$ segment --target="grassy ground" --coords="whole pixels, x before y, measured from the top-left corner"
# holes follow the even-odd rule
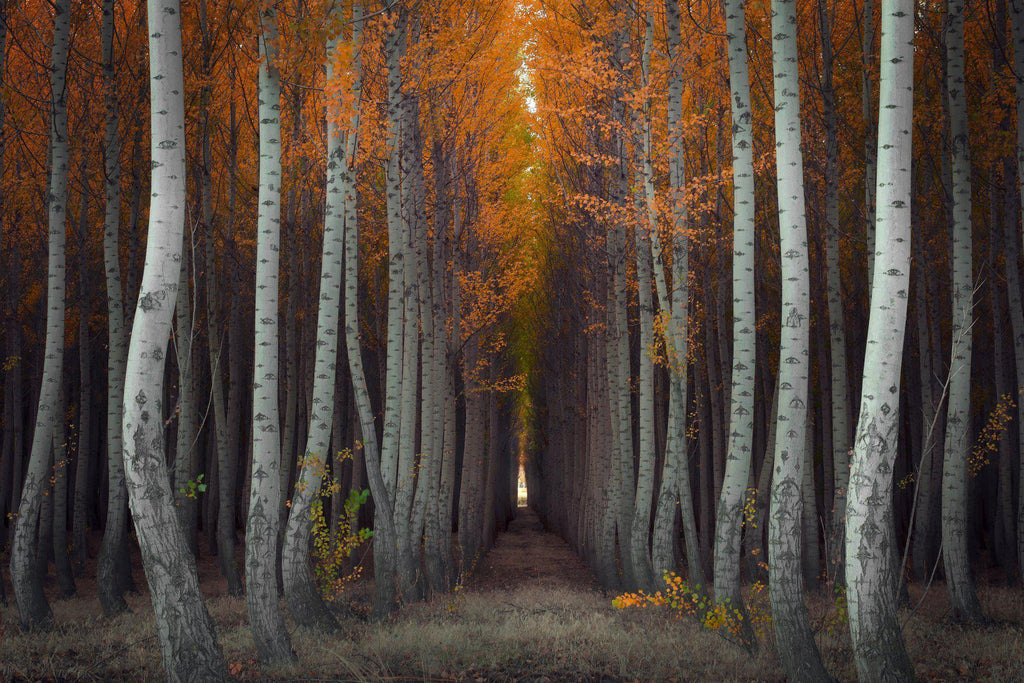
[[[342,619],[342,632],[327,636],[289,626],[299,663],[279,670],[257,666],[243,599],[228,597],[214,560],[201,562],[202,583],[232,675],[239,680],[332,680],[529,681],[554,683],[572,681],[780,681],[784,678],[769,638],[754,658],[690,618],[679,618],[658,609],[615,610],[610,597],[595,588],[591,574],[558,538],[542,532],[533,514],[522,514],[473,576],[451,596],[411,606],[386,623],[372,623],[350,616]],[[93,585],[81,580],[78,598],[52,603],[59,628],[50,634],[21,634],[13,605],[0,610],[0,676],[2,680],[163,680],[148,594],[129,596],[130,612],[108,621],[102,617]],[[903,631],[920,679],[942,681],[1024,681],[1024,591],[986,586],[980,596],[993,626],[965,628],[950,623],[944,585],[934,585]],[[855,680],[847,632],[836,617],[834,602],[814,595],[809,601],[810,614],[827,667],[842,680]],[[372,585],[363,581],[350,590],[349,601],[367,604]],[[913,605],[923,595],[920,587],[910,586]]]

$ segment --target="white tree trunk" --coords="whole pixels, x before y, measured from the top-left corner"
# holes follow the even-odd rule
[[[358,242],[359,230],[356,200],[355,167],[356,135],[349,135],[341,175],[344,202],[345,328],[347,355],[363,442],[363,455],[375,508],[374,523],[374,560],[375,614],[385,616],[394,609],[396,603],[394,547],[396,535],[393,519],[393,507],[383,477],[374,416],[366,381],[359,341],[359,325],[358,306],[359,288],[358,271],[359,249]],[[354,3],[354,42],[361,46],[363,28],[361,6]],[[361,70],[352,84],[356,101],[360,101],[361,85]],[[349,131],[359,131],[359,112],[357,107],[350,122]]]
[[[772,19],[776,154],[780,248],[782,260],[782,296],[778,415],[769,527],[770,594],[774,629],[781,659],[790,681],[829,681],[808,622],[801,578],[802,503],[801,492],[806,443],[809,359],[809,302],[808,259],[800,127],[796,0],[772,0]]]
[[[744,0],[728,0],[725,5],[727,43],[729,59],[732,118],[733,198],[734,207],[732,272],[733,276],[733,349],[731,403],[728,452],[716,521],[714,560],[714,588],[716,601],[740,608],[742,604],[740,589],[740,557],[744,499],[750,474],[753,438],[756,354],[756,326],[754,276],[755,203],[749,77]]]
[[[846,512],[846,571],[851,631],[859,680],[866,681],[914,681],[913,667],[903,643],[892,589],[899,577],[893,577],[892,550],[897,541],[893,534],[892,477],[899,444],[900,414],[900,384],[910,279],[912,132],[913,128],[914,4],[912,0],[883,0],[882,9],[876,229],[876,272],[873,280],[860,412],[851,467]]]
[[[252,441],[253,459],[245,549],[246,601],[258,657],[264,664],[281,664],[295,659],[278,600],[276,562],[279,536],[281,485],[280,481],[279,344],[278,324],[279,312],[281,159],[280,84],[277,67],[278,35],[275,9],[270,3],[260,7],[258,119],[259,123],[259,175],[256,274]],[[341,246],[336,238],[332,247],[338,255],[331,258],[334,296],[329,307],[332,312],[332,339],[337,320]],[[336,343],[330,349],[332,370]],[[330,388],[334,388],[334,375],[330,372]],[[327,411],[332,410],[331,401],[327,401]]]
[[[952,343],[942,493],[942,538],[943,558],[954,618],[966,621],[981,621],[983,617],[971,574],[968,551],[967,524],[967,461],[970,449],[971,391],[970,383],[972,348],[973,293],[971,219],[971,171],[967,124],[963,0],[949,0],[947,7],[947,33],[946,38],[947,84],[950,124],[953,213],[953,286]]]
[[[309,561],[309,540],[312,528],[310,514],[312,504],[320,492],[333,422],[340,301],[346,224],[346,204],[351,189],[349,147],[355,143],[355,131],[342,131],[332,112],[340,105],[338,101],[329,101],[327,121],[328,141],[328,167],[323,246],[312,403],[302,467],[296,480],[282,554],[282,571],[289,610],[296,623],[321,628],[335,628],[336,621],[326,607],[314,583]],[[336,53],[341,44],[342,36],[334,36],[327,43],[327,80],[336,79]],[[364,442],[368,434],[364,428]],[[374,457],[366,452],[366,459]]]
[[[164,367],[180,272],[185,204],[185,129],[180,8],[178,0],[151,0],[148,9],[148,22],[151,85],[151,125],[152,189],[146,259],[129,347],[125,386],[124,437],[125,471],[129,500],[156,616],[156,623],[165,672],[169,681],[219,681],[225,679],[225,667],[212,622],[200,592],[195,562],[176,518],[166,465],[163,432],[163,389]]]
[[[62,378],[65,323],[65,231],[69,151],[65,90],[70,28],[70,0],[58,0],[54,5],[54,31],[50,70],[51,102],[50,146],[51,168],[48,201],[48,277],[45,356],[32,448],[11,546],[11,578],[23,628],[49,630],[53,624],[53,616],[42,587],[42,577],[35,569],[35,545],[43,494],[49,483],[52,442],[56,420],[64,420],[58,407],[63,386]]]

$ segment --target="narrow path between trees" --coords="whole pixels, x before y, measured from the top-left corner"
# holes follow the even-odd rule
[[[489,590],[528,590],[534,588],[559,588],[586,590],[597,590],[597,582],[591,571],[559,536],[545,531],[537,513],[527,507],[520,507],[506,531],[498,536],[494,548],[481,560],[482,564],[467,581],[467,588],[474,593]]]

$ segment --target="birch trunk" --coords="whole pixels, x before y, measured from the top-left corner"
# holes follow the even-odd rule
[[[47,202],[48,222],[48,274],[45,357],[31,453],[21,496],[11,549],[11,578],[23,629],[49,630],[53,624],[53,615],[42,588],[42,576],[35,571],[34,552],[42,498],[50,478],[50,458],[56,421],[64,419],[58,408],[62,388],[63,354],[65,323],[65,231],[69,151],[65,87],[68,57],[70,24],[70,0],[57,0],[54,5],[54,30],[50,69],[50,149],[51,171]]]
[[[79,392],[78,427],[75,469],[75,480],[72,519],[71,561],[74,576],[81,577],[88,554],[87,521],[90,493],[90,470],[92,466],[92,411],[93,396],[91,371],[92,357],[89,325],[92,315],[91,297],[92,291],[88,243],[88,191],[82,191],[80,197],[79,230],[79,316]],[[83,186],[88,187],[84,154],[80,164]]]
[[[246,604],[259,660],[265,664],[281,664],[295,659],[278,600],[276,573],[281,502],[280,467],[281,450],[278,384],[279,358],[278,324],[279,308],[281,161],[280,84],[277,68],[278,36],[275,8],[267,3],[260,8],[258,117],[259,123],[259,173],[256,275],[252,440],[253,462],[245,545]],[[341,273],[334,273],[335,296],[330,302],[334,316],[332,332],[337,326],[337,283]],[[336,245],[338,253],[336,260],[340,264],[340,245]],[[288,576],[285,572],[285,588],[289,589]],[[336,348],[331,348],[332,364]],[[334,387],[332,372],[329,386]],[[327,400],[328,411],[332,402]]]
[[[53,436],[53,484],[52,495],[53,501],[52,532],[50,539],[60,597],[64,599],[72,597],[76,591],[72,567],[68,553],[67,515],[69,462],[65,423],[65,397],[68,393],[66,389],[60,395],[57,414],[59,418],[54,422]]]
[[[809,302],[808,263],[800,127],[796,0],[772,0],[772,32],[779,229],[782,261],[782,323],[779,374],[778,429],[776,435],[769,529],[770,594],[774,629],[781,659],[790,681],[829,681],[809,625],[801,581],[802,469],[805,461],[809,362]]]
[[[914,3],[910,0],[882,0],[880,97],[879,110],[877,215],[875,232],[877,249],[865,359],[860,412],[851,467],[847,508],[846,573],[850,614],[850,626],[859,680],[866,681],[914,681],[913,667],[903,643],[893,589],[900,577],[893,576],[892,550],[897,541],[893,532],[892,478],[899,445],[901,372],[910,280],[912,131],[913,121]]]
[[[387,113],[389,126],[388,141],[389,156],[386,171],[386,202],[389,262],[388,271],[388,308],[386,338],[386,365],[384,393],[384,417],[381,450],[382,473],[393,506],[397,492],[399,436],[401,413],[400,400],[403,376],[403,329],[404,303],[403,296],[405,247],[401,189],[401,142],[403,138],[401,127],[404,109],[402,89],[401,59],[405,52],[406,14],[389,3],[389,11],[397,14],[385,37],[388,94]]]
[[[233,305],[230,309],[228,336],[228,356],[229,382],[226,424],[230,426],[227,451],[218,454],[216,490],[217,502],[216,542],[220,567],[227,581],[229,595],[242,596],[242,586],[235,554],[236,497],[237,472],[241,449],[242,400],[246,387],[243,364],[244,353],[242,307]],[[237,286],[242,283],[240,241],[235,220],[236,208],[238,131],[233,86],[229,108],[228,172],[229,178],[227,216],[227,232],[231,240],[235,258],[234,279]],[[233,83],[235,79],[235,69],[231,68],[229,80]]]
[[[830,14],[825,1],[819,0],[819,19],[823,56],[822,72],[823,104],[826,132],[825,182],[826,244],[828,317],[829,322],[831,433],[833,472],[832,520],[829,538],[828,576],[842,585],[843,549],[845,545],[845,506],[849,474],[850,428],[850,404],[845,325],[840,264],[839,163],[838,126],[833,71],[834,58]],[[874,153],[873,147],[868,158],[868,177],[873,183],[866,191],[866,211],[873,217],[874,211],[873,171]],[[875,228],[869,216],[869,234],[873,234]],[[865,34],[871,32],[865,23]],[[870,40],[866,38],[864,43],[870,47]],[[875,248],[872,239],[870,252]],[[871,16],[867,8],[865,17]],[[869,74],[865,66],[864,75]],[[866,124],[871,120],[865,116]]]
[[[756,321],[754,284],[755,228],[754,220],[755,204],[749,80],[744,0],[728,0],[725,5],[727,42],[729,61],[732,117],[733,199],[734,208],[732,269],[733,317],[733,343],[731,404],[728,451],[716,522],[714,561],[714,589],[716,601],[741,608],[740,577],[740,557],[744,499],[750,474],[753,439],[756,354]]]
[[[862,37],[861,52],[862,67],[861,76],[861,92],[862,118],[865,131],[864,138],[865,177],[864,192],[864,210],[868,263],[868,286],[872,282],[876,252],[875,235],[876,180],[877,170],[876,149],[877,129],[873,120],[873,89],[871,67],[874,56],[874,0],[864,0],[861,22]]]
[[[302,467],[297,477],[282,552],[282,575],[290,614],[298,624],[330,630],[338,624],[325,605],[313,580],[309,559],[310,535],[312,530],[311,507],[319,494],[326,469],[326,459],[332,428],[337,367],[337,334],[339,319],[345,224],[346,183],[342,177],[348,167],[346,138],[330,113],[327,118],[328,142],[328,173],[314,371],[313,391]],[[327,76],[329,80],[338,77],[335,71],[335,54],[340,45],[340,36],[328,41]],[[337,108],[337,102],[330,102],[330,108]]]
[[[127,338],[125,327],[119,249],[119,238],[121,179],[118,97],[114,59],[114,0],[104,0],[102,32],[106,119],[105,136],[105,192],[104,259],[108,310],[107,455],[108,496],[104,533],[97,563],[97,592],[104,615],[112,617],[126,609],[127,605],[123,598],[125,583],[118,571],[118,555],[127,552],[127,496],[124,473],[122,424]]]
[[[656,454],[654,439],[654,369],[651,355],[654,342],[654,316],[651,286],[651,268],[650,241],[645,233],[652,228],[639,222],[636,228],[637,281],[639,297],[639,321],[640,339],[638,393],[639,461],[636,490],[631,520],[630,544],[629,548],[637,585],[644,590],[656,591],[660,583],[654,575],[648,541],[649,540]]]
[[[968,499],[967,462],[970,446],[970,383],[972,348],[973,294],[971,218],[971,171],[967,123],[964,42],[964,0],[949,0],[947,6],[947,32],[946,39],[947,85],[950,121],[951,163],[953,186],[953,288],[952,341],[942,494],[942,543],[944,564],[954,618],[965,621],[981,621],[983,617],[971,574],[968,549],[967,511]]]
[[[126,401],[123,426],[126,480],[130,504],[152,598],[165,673],[168,681],[217,681],[225,679],[225,667],[212,622],[200,592],[195,562],[176,518],[165,461],[163,431],[163,390],[164,366],[179,278],[185,203],[185,130],[180,7],[177,0],[151,0],[148,9],[148,21],[151,87],[151,122],[152,194],[146,259],[128,353],[125,388]]]
[[[181,526],[191,550],[195,554],[198,548],[196,523],[197,515],[197,499],[195,495],[189,496],[189,482],[194,482],[198,472],[198,464],[196,456],[196,432],[194,414],[192,360],[193,343],[192,306],[189,282],[189,264],[192,239],[187,239],[181,264],[175,315],[174,349],[176,353],[178,373],[177,428],[173,481],[176,509]]]
[[[392,506],[381,468],[381,460],[373,411],[367,386],[359,341],[359,321],[358,312],[359,290],[358,270],[359,256],[359,232],[354,164],[358,138],[353,134],[346,138],[347,149],[341,175],[344,204],[344,220],[345,334],[347,355],[363,442],[363,453],[369,485],[375,508],[374,523],[374,544],[375,614],[385,616],[394,609],[396,598],[394,575],[395,565],[394,549],[395,541]],[[358,1],[354,6],[354,21],[353,40],[361,45],[363,28],[362,10]],[[361,99],[361,69],[360,66],[353,83],[356,103]],[[357,106],[349,122],[349,131],[359,130],[359,111]]]

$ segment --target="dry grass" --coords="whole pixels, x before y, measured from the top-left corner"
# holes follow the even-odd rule
[[[530,518],[518,522],[513,533],[505,535],[465,587],[452,596],[410,606],[392,619],[378,624],[346,617],[338,634],[325,635],[291,627],[299,664],[271,670],[256,665],[243,599],[228,597],[214,563],[201,563],[203,584],[226,658],[238,680],[320,680],[609,681],[630,680],[723,681],[784,680],[770,641],[753,658],[695,622],[655,610],[616,611],[592,584],[591,576],[560,540],[538,531]],[[0,676],[4,680],[162,680],[148,593],[129,597],[131,612],[110,621],[102,618],[92,585],[79,585],[81,597],[53,603],[58,629],[48,634],[21,634],[16,626],[17,612],[12,606],[0,610]],[[963,628],[950,622],[944,586],[935,584],[903,633],[921,679],[948,681],[1024,681],[1024,593],[1017,589],[985,587],[980,594],[987,613],[995,620],[992,626]],[[829,670],[843,680],[856,680],[846,628],[829,630],[823,626],[817,636]],[[834,605],[822,596],[808,601],[812,624],[822,626]],[[354,598],[363,600],[372,588],[365,582],[353,588]],[[922,595],[919,587],[911,586],[913,603]]]

